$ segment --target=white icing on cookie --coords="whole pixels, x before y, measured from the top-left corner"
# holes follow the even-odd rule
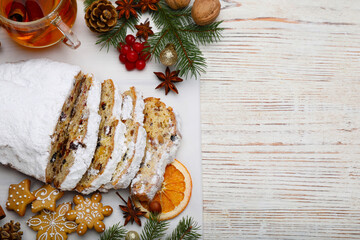
[[[47,201],[51,201],[51,198],[60,194],[59,190],[55,189],[52,190],[48,192],[49,191],[45,188],[42,188],[34,194],[36,198],[36,200],[41,201],[44,203]]]
[[[40,214],[35,216],[31,218],[27,221],[28,226],[34,230],[34,231],[38,231],[37,239],[48,240],[54,239],[63,240],[67,239],[67,233],[71,233],[76,231],[77,225],[74,221],[68,221],[65,219],[65,215],[71,208],[71,203],[66,203],[59,205],[55,213],[47,210],[43,210]]]

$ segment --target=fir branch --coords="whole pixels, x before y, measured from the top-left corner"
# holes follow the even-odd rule
[[[133,31],[135,30],[135,26],[138,22],[140,18],[140,13],[137,18],[131,16],[128,20],[124,19],[126,18],[118,19],[116,26],[111,30],[107,32],[99,34],[96,43],[101,45],[101,49],[100,50],[105,47],[108,52],[111,45],[115,48],[118,46],[119,42],[123,41],[123,39],[125,39],[127,32],[128,28],[129,29]]]
[[[188,240],[199,239],[202,235],[196,232],[201,228],[198,225],[198,223],[194,221],[192,217],[186,217],[188,218],[183,217],[179,222],[177,226],[173,231],[171,235],[166,238],[166,240]]]
[[[198,25],[194,23],[186,26],[186,27],[179,29],[181,31],[185,33],[188,38],[192,39],[192,41],[198,44],[206,45],[210,43],[218,42],[221,39],[224,28],[220,28],[219,25],[223,22],[221,21],[217,22],[215,22],[208,25],[202,26]]]
[[[100,240],[119,240],[124,238],[126,234],[127,230],[122,226],[120,226],[120,223],[118,223],[116,224],[104,231],[102,235],[100,236]]]
[[[158,4],[158,11],[154,12],[151,13],[153,22],[155,23],[156,27],[160,29],[164,27],[175,27],[175,28],[188,25],[193,23],[193,21],[191,15],[191,9],[192,8],[188,7],[178,10],[174,10],[168,7],[168,6],[165,2],[165,0],[160,0]]]
[[[168,229],[169,223],[168,221],[159,221],[157,216],[151,213],[150,214],[149,218],[146,222],[141,234],[140,239],[143,240],[151,240],[160,239],[164,236],[167,229]]]
[[[153,57],[159,62],[160,53],[168,43],[174,43],[178,56],[178,60],[174,67],[180,70],[179,76],[183,76],[187,77],[189,75],[197,77],[206,71],[206,61],[198,45],[204,45],[219,41],[222,36],[221,32],[225,29],[218,27],[222,22],[217,22],[204,26],[199,26],[195,24],[191,16],[191,7],[187,7],[179,10],[174,10],[168,7],[164,0],[161,0],[157,5],[159,11],[150,11],[154,24],[160,31],[149,37],[148,41],[151,47],[145,51],[150,52]],[[131,17],[127,20],[124,18],[118,20],[116,26],[108,32],[99,34],[96,44],[101,45],[101,49],[105,47],[109,51],[110,46],[117,47],[119,43],[125,39],[128,29],[135,31],[135,25],[139,22],[141,11],[137,9],[138,17]],[[84,0],[85,9],[96,0]],[[135,3],[139,1],[135,0]]]
[[[141,11],[137,10],[138,17],[131,16],[129,19],[124,18],[118,19],[116,24],[115,27],[111,30],[107,32],[98,34],[98,39],[95,44],[100,44],[101,46],[100,50],[101,50],[105,47],[108,52],[111,45],[112,46],[116,49],[119,43],[119,42],[124,40],[126,36],[128,28],[132,31],[135,31],[135,26],[139,21],[141,17]],[[84,8],[85,12],[86,10],[93,2],[98,1],[96,0],[84,0]],[[135,1],[136,4],[139,1]]]
[[[167,37],[166,35],[168,34],[169,30],[163,30],[159,32],[154,34],[155,35],[148,40],[150,46],[154,46],[152,47],[144,49],[148,52],[151,52],[152,56],[153,55],[159,56],[162,49],[165,47],[167,38],[165,41],[163,39]]]
[[[179,31],[185,27],[194,23],[191,17],[191,8],[186,8],[181,10],[175,11],[171,9],[161,0],[158,5],[158,12],[152,14],[153,21],[158,28],[163,30],[149,38],[149,42],[152,47],[151,51],[158,62],[159,60],[160,53],[167,43],[174,43],[178,56],[178,60],[174,67],[180,70],[179,76],[186,76],[189,74],[196,77],[205,71],[206,66],[206,62],[198,46],[191,40],[197,37],[189,38],[188,35],[192,34],[191,32]]]
[[[192,76],[196,77],[200,75],[205,72],[206,64],[206,60],[203,56],[198,46],[190,39],[186,38],[179,34],[176,34],[176,39],[172,40],[180,42],[180,45],[175,48],[178,54],[178,61],[174,67],[180,70],[179,76],[187,76],[190,72]]]
[[[86,9],[94,2],[98,0],[96,0],[84,0],[84,11],[86,11]]]

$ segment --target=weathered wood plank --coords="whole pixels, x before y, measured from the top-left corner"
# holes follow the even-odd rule
[[[226,28],[222,42],[204,48],[204,53],[208,60],[208,72],[201,78],[202,134],[204,209],[204,239],[300,239],[359,238],[360,232],[360,105],[360,1],[309,1],[285,1],[281,0],[263,1],[222,1],[222,11],[220,16]]]

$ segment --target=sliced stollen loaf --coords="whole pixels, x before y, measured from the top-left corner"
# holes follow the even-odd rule
[[[52,163],[54,163],[56,159],[61,157],[61,149],[63,145],[67,139],[68,135],[68,129],[70,121],[74,113],[74,106],[79,95],[80,95],[81,87],[84,82],[86,78],[81,71],[75,78],[74,86],[71,92],[66,101],[63,105],[54,133],[51,137],[52,141],[51,140],[50,162],[47,167],[52,167]],[[46,181],[50,184],[53,180],[53,175],[50,175],[50,171],[47,171],[48,175],[46,177]]]
[[[99,108],[99,112],[101,119],[98,136],[97,145],[93,159],[89,168],[78,184],[76,190],[84,194],[88,194],[97,190],[104,184],[110,181],[113,172],[116,166],[121,159],[121,150],[123,147],[125,140],[124,134],[125,132],[125,125],[120,120],[122,102],[122,98],[118,87],[116,87],[110,78],[102,83],[101,99]]]
[[[171,107],[166,108],[166,105],[157,98],[150,97],[145,99],[144,120],[144,126],[147,136],[145,156],[139,171],[136,176],[132,181],[131,186],[131,194],[142,201],[151,201],[156,193],[161,187],[166,166],[174,160],[176,153],[181,141],[180,124],[180,119],[176,115]]]
[[[0,64],[0,163],[10,166],[27,175],[32,176],[41,181],[45,182],[46,170],[49,159],[51,148],[51,140],[59,118],[63,104],[68,99],[70,94],[76,95],[76,91],[72,90],[78,88],[74,85],[75,79],[81,78],[80,68],[69,64],[52,61],[48,59],[36,59],[15,63]]]
[[[46,171],[46,178],[47,182],[53,181],[55,187],[62,190],[73,190],[89,166],[96,147],[98,131],[100,121],[100,117],[98,113],[100,98],[101,82],[89,75],[85,75],[81,84],[80,91],[70,112],[68,127],[63,131],[65,131],[63,139],[58,139],[60,142],[52,146],[60,145],[59,150],[49,157],[49,161]],[[62,120],[60,115],[59,122]],[[68,101],[63,104],[66,105]]]
[[[127,188],[130,184],[131,181],[135,176],[138,171],[143,158],[146,144],[146,132],[142,125],[144,117],[143,111],[144,109],[144,101],[141,93],[137,91],[133,86],[130,89],[122,94],[123,100],[121,118],[126,127],[125,138],[125,142],[119,152],[121,153],[121,157],[117,164],[115,169],[109,182],[103,185],[100,191],[106,191],[113,188],[118,189]]]

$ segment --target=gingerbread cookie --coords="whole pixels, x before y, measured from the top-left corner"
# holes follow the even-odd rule
[[[5,212],[4,212],[2,207],[0,205],[0,220],[6,217],[6,216]]]
[[[20,216],[24,216],[25,214],[27,205],[34,201],[37,198],[30,192],[30,188],[31,182],[28,178],[24,180],[18,184],[14,184],[10,185],[9,190],[8,200],[6,204],[6,208],[9,210],[12,210],[16,212]]]
[[[89,227],[89,229],[94,228],[97,232],[102,233],[105,229],[105,225],[102,221],[104,218],[104,216],[111,216],[113,209],[109,206],[104,206],[100,202],[102,198],[101,193],[96,193],[92,195],[91,199],[88,198],[84,199],[84,197],[80,195],[74,196],[73,200],[75,204],[74,210],[69,211],[65,217],[69,220],[74,220],[78,224],[77,233],[80,235],[84,235]]]
[[[55,213],[47,210],[42,210],[40,214],[35,216],[31,218],[27,221],[28,226],[35,231],[37,231],[37,239],[40,240],[67,240],[67,235],[76,231],[77,225],[75,222],[66,220],[65,216],[68,211],[71,210],[71,202],[61,204],[57,207]]]
[[[64,194],[65,193],[61,192],[55,188],[54,188],[50,185],[47,184],[32,193],[36,198],[36,199],[32,204],[32,212],[34,212],[35,213],[45,209],[52,211],[56,211],[56,201],[61,198]]]

